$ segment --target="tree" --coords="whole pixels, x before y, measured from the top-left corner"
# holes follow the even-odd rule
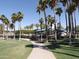
[[[29,30],[29,26],[25,26],[24,29]]]
[[[4,33],[3,32],[3,24],[0,24],[0,34]]]
[[[3,23],[3,38],[4,40],[4,33],[5,27],[4,26],[7,25],[7,32],[8,34],[8,28],[9,21],[6,16],[5,18],[5,15],[1,15],[1,17],[0,18]],[[8,39],[8,35],[7,34],[7,39]]]
[[[53,31],[52,26],[55,22],[54,16],[53,18],[51,15],[48,15],[47,19],[48,17],[48,19],[49,31],[48,30],[49,35],[53,35]],[[52,39],[52,37],[50,36],[48,37]]]
[[[79,11],[79,0],[72,0],[73,4],[74,2],[77,8],[78,8],[78,13]]]
[[[35,25],[32,24],[29,26],[31,31],[32,29],[33,31],[33,26]]]
[[[35,24],[35,25],[38,31],[39,25],[40,24]]]
[[[42,41],[42,35],[43,23],[44,22],[42,17],[39,21],[40,25],[41,33],[41,40],[39,41]]]
[[[12,21],[12,24],[11,25],[14,30],[14,40],[15,38],[15,23],[17,20],[17,14],[15,13],[13,13],[11,17]]]
[[[0,18],[1,21],[3,22],[5,16],[3,15],[1,15]],[[4,38],[4,22],[3,24],[3,40]]]
[[[19,23],[19,30],[20,28],[19,32],[20,30],[19,38],[20,40],[21,36],[21,22],[23,18],[23,16],[22,12],[19,11],[17,14],[17,20]]]
[[[70,43],[68,44],[72,45],[71,38],[73,38],[74,34],[74,24],[73,19],[74,21],[73,17],[73,13],[76,9],[76,5],[74,3],[70,3],[69,8],[68,6],[67,10],[69,17],[69,33]]]
[[[68,33],[68,29],[67,26],[68,28],[68,23],[66,11],[66,8],[68,8],[68,0],[60,0],[60,1],[64,7],[64,11],[66,23],[66,30]]]
[[[50,15],[48,15],[48,24],[51,28],[52,31],[52,24],[55,22],[54,17],[53,17]]]
[[[61,8],[59,7],[55,9],[56,11],[56,13],[59,17],[59,23],[61,26],[61,21],[60,17],[62,12],[63,12]]]
[[[47,0],[40,0],[37,7],[37,11],[40,13],[40,11],[43,11],[44,13],[45,22],[46,28],[45,27],[46,33],[46,40],[47,38],[47,23],[46,12],[47,4]]]
[[[57,41],[57,35],[56,24],[55,14],[54,9],[57,4],[57,1],[59,0],[49,0],[51,1],[47,1],[49,2],[47,3],[51,9],[52,11],[53,9],[54,16],[54,20],[55,20],[54,24],[55,34],[55,41]]]
[[[8,31],[9,23],[9,21],[6,16],[4,20],[3,21],[3,22],[7,27],[7,31],[6,32],[8,33],[9,29]],[[8,34],[7,33],[7,37],[6,39],[8,39]]]

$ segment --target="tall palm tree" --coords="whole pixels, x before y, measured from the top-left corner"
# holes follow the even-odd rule
[[[46,12],[47,4],[47,0],[40,0],[38,6],[37,5],[37,10],[40,14],[40,11],[43,11],[44,13],[45,22],[46,28],[45,27],[46,31],[46,40],[47,38],[47,23]]]
[[[15,13],[13,13],[11,17],[12,21],[11,27],[12,26],[14,30],[14,40],[15,38],[15,23],[17,20],[17,14]]]
[[[66,30],[68,33],[68,22],[67,18],[66,9],[68,6],[68,0],[60,0],[60,1],[64,7],[64,11],[66,23]]]
[[[48,15],[48,24],[51,28],[52,31],[52,24],[55,22],[54,17],[53,17],[50,15]]]
[[[41,37],[40,41],[42,41],[42,35],[43,23],[44,22],[42,17],[39,21],[40,25],[41,33]]]
[[[50,0],[48,3],[48,4],[51,9],[52,11],[53,9],[54,18],[55,22],[54,23],[55,35],[55,41],[57,41],[57,35],[56,24],[55,14],[54,9],[57,4],[57,1],[59,0]]]
[[[49,27],[50,31],[49,29],[49,35],[52,35],[53,34],[52,29],[53,31],[52,26],[55,22],[54,16],[53,18],[51,15],[48,15],[48,24],[50,28]]]
[[[61,8],[59,7],[57,8],[56,9],[56,13],[59,17],[59,23],[61,26],[61,21],[60,17],[62,12],[63,12]]]
[[[4,16],[6,15],[1,15],[0,19],[1,19],[3,23],[3,40],[5,35],[4,33],[5,27],[4,26],[7,25],[7,32],[8,30],[9,19],[8,21],[7,17]],[[7,34],[7,38],[8,40],[8,36]]]
[[[3,22],[7,27],[7,34],[8,32],[9,22],[9,21],[6,16],[5,19],[4,18]],[[8,34],[7,35],[7,40],[8,38]]]
[[[76,5],[74,3],[70,3],[70,4],[67,10],[69,17],[69,38],[73,38],[72,37],[72,34],[74,37],[74,23],[73,19],[74,21],[73,17],[73,13],[76,9]],[[70,39],[70,43],[68,44],[72,45],[71,39]]]
[[[74,18],[74,24],[75,22],[74,26],[75,38],[77,38],[77,36],[76,29],[77,31],[76,26],[77,26],[76,22],[76,18],[75,14],[76,15],[74,10],[74,16],[73,14]]]
[[[71,29],[68,30],[72,32],[74,28],[73,16],[72,13],[73,15],[73,13],[76,9],[75,4],[73,3],[71,4],[70,5],[67,10],[67,11],[69,15],[69,26],[70,24],[69,28]]]
[[[19,11],[17,14],[17,20],[19,23],[19,28],[20,26],[19,30],[20,28],[19,32],[20,30],[19,38],[20,40],[21,36],[21,22],[23,18],[23,16],[22,12]]]

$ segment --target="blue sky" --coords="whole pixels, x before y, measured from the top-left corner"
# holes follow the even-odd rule
[[[37,12],[36,14],[36,8],[39,0],[0,0],[0,15],[4,14],[7,18],[8,16],[8,18],[11,22],[11,18],[10,18],[12,13],[15,13],[19,11],[23,12],[24,16],[23,20],[22,21],[22,27],[27,25],[34,24],[38,23],[39,18],[44,16],[43,15],[42,12],[40,16],[39,16]],[[53,15],[53,13],[49,7],[46,11],[48,16],[50,14]],[[63,20],[64,18],[64,14],[63,16],[62,14],[63,17],[61,17],[62,24],[64,27],[65,21]],[[16,30],[18,27],[18,21],[16,24]],[[58,18],[57,16],[56,18]]]

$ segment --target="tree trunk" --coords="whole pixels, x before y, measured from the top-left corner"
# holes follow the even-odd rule
[[[19,22],[19,41],[21,38],[21,22]]]
[[[68,19],[69,23],[69,35],[71,32],[71,21],[70,14],[68,12],[68,17],[69,21]],[[71,38],[71,36],[68,37]]]
[[[52,22],[51,24],[51,36],[52,34]]]
[[[5,24],[3,22],[3,41],[5,38],[4,30],[5,28],[4,29]]]
[[[42,43],[42,23],[41,26],[41,40],[40,40]]]
[[[55,40],[57,43],[57,32],[56,27],[56,23],[54,24],[55,34]]]
[[[8,39],[8,24],[7,26],[7,41]]]
[[[59,15],[59,31],[61,28],[61,20]]]
[[[74,24],[75,22],[74,26],[75,38],[77,38],[76,27],[76,20],[75,11],[74,14]]]
[[[72,34],[74,34],[74,26],[73,17],[71,13],[71,17],[72,29]]]
[[[69,28],[69,41],[70,39],[69,45],[72,45],[71,40],[72,29],[71,26],[71,18],[69,13],[68,12],[68,16]]]
[[[14,41],[15,39],[15,24],[14,26]]]
[[[66,23],[66,30],[68,33],[67,22],[67,16],[65,11],[65,15]]]
[[[44,14],[45,20],[46,30],[45,28],[46,32],[46,40],[48,40],[48,38],[47,27],[48,24],[47,23],[46,13],[44,9]]]

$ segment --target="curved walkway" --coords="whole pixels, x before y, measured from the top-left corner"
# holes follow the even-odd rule
[[[34,47],[31,53],[27,59],[56,59],[56,58],[53,53],[47,50],[48,49],[44,47],[44,44],[40,43],[36,43],[32,41],[32,42],[34,46]]]

